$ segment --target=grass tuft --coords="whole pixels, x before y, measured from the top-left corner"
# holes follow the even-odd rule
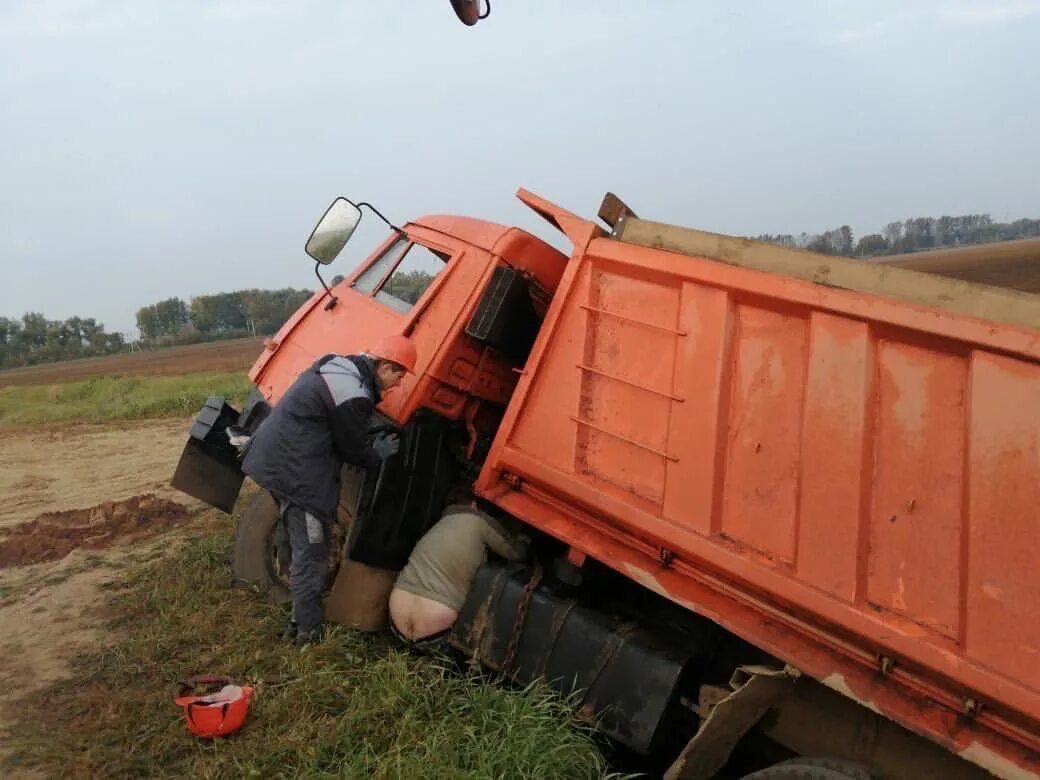
[[[231,523],[212,512],[200,517],[210,528],[176,552],[137,566],[109,590],[104,621],[115,643],[76,659],[73,676],[20,703],[22,717],[6,740],[12,752],[5,769],[35,768],[48,776],[132,777],[166,775],[202,777],[493,778],[586,778],[603,776],[606,765],[588,729],[574,722],[571,708],[538,685],[512,692],[478,677],[465,677],[441,664],[402,652],[389,639],[335,627],[324,643],[302,650],[282,645],[276,637],[285,620],[284,610],[243,589],[233,589],[224,563]],[[209,743],[190,736],[172,699],[176,680],[203,672],[227,674],[256,687],[257,694],[245,728],[235,736]]]
[[[154,376],[96,377],[83,381],[65,384],[37,386],[14,386],[0,388],[0,429],[37,424],[79,422],[97,422],[183,416],[196,413],[209,395],[221,395],[240,402],[252,389],[246,374],[232,373],[223,374],[197,373],[178,376]]]

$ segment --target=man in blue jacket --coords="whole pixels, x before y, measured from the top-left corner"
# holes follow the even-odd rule
[[[414,372],[417,356],[415,345],[405,336],[390,336],[364,355],[325,355],[301,373],[251,439],[243,461],[242,471],[275,497],[291,548],[290,581],[292,616],[283,638],[302,645],[319,641],[323,624],[322,596],[328,569],[329,545],[340,493],[339,476],[343,463],[374,469],[400,449],[398,436],[384,433],[369,444],[368,433],[371,418],[383,392],[398,385],[406,372]]]

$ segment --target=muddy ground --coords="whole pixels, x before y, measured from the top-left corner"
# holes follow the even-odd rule
[[[83,425],[36,432],[0,433],[0,620],[0,732],[18,716],[16,701],[68,673],[68,662],[76,653],[109,640],[97,629],[105,585],[121,577],[127,566],[169,550],[183,535],[203,505],[167,486],[178,458],[190,419],[124,423],[102,426]]]

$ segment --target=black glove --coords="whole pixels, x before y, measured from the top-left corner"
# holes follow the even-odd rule
[[[383,461],[387,460],[398,452],[400,447],[400,439],[396,434],[382,433],[375,438],[372,444],[372,448],[380,459]]]

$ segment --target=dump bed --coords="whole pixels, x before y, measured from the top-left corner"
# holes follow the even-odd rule
[[[694,254],[679,233],[649,229],[621,241],[564,212],[552,217],[577,245],[478,483],[478,490],[508,510],[651,589],[711,619],[820,681],[1003,776],[1036,770],[1040,736],[1040,370],[1040,297],[957,282],[929,288],[926,275],[884,267],[821,259],[733,243],[782,263],[768,271],[739,253],[716,260]],[[846,274],[881,274],[852,283]]]

